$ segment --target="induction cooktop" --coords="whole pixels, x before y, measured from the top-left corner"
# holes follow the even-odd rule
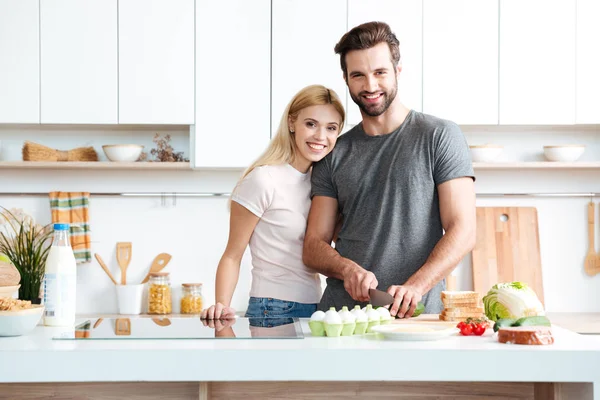
[[[113,318],[98,318],[78,319],[73,329],[68,329],[53,337],[54,340],[124,340],[167,339],[171,340],[184,339],[300,339],[305,338],[298,318],[252,318],[240,317],[229,320],[218,320],[214,321],[202,320],[197,316],[178,316],[174,317],[164,316],[149,317],[145,316],[124,316]]]

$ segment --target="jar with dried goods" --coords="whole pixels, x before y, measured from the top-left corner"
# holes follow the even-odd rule
[[[170,314],[172,309],[171,292],[169,273],[163,272],[159,272],[150,274],[148,294],[148,314]]]
[[[201,313],[203,304],[202,291],[202,283],[183,283],[182,286],[182,295],[181,302],[180,306],[182,314],[197,314]]]

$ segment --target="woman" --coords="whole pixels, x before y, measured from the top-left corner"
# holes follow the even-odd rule
[[[321,296],[321,286],[318,274],[306,267],[302,261],[303,240],[310,204],[310,171],[313,163],[319,161],[332,150],[343,127],[345,112],[337,94],[333,90],[314,84],[303,89],[296,94],[285,109],[277,133],[264,153],[245,171],[232,194],[229,239],[217,269],[216,278],[216,304],[202,311],[201,318],[210,320],[234,318],[235,311],[230,304],[239,276],[240,264],[244,251],[249,243],[252,259],[252,282],[246,318],[273,318],[310,317],[316,308]]]

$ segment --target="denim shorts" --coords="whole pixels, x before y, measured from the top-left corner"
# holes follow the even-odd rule
[[[244,317],[253,318],[310,318],[317,308],[317,304],[310,304],[287,301],[271,298],[250,297],[247,311]]]

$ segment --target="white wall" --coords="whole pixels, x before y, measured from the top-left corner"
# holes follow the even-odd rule
[[[90,213],[92,231],[93,251],[101,254],[115,275],[119,272],[115,257],[116,241],[132,241],[133,255],[128,276],[133,280],[141,279],[154,256],[162,251],[174,255],[167,270],[171,272],[173,285],[177,290],[182,282],[199,281],[205,283],[204,294],[209,303],[214,297],[214,275],[216,266],[226,243],[228,230],[227,198],[178,198],[174,206],[170,197],[163,206],[160,198],[95,197],[91,201]],[[555,312],[600,312],[600,276],[590,277],[583,272],[583,263],[587,250],[587,204],[590,198],[480,198],[477,205],[507,205],[534,206],[538,208],[540,240],[546,308]],[[0,170],[0,192],[47,192],[53,190],[103,192],[229,192],[235,183],[239,172],[235,171],[175,171],[171,172],[123,171]],[[557,143],[584,143],[589,146],[581,160],[595,160],[600,152],[599,126],[580,127],[462,127],[471,144],[498,143],[507,146],[500,160],[541,160],[542,145]],[[110,128],[78,128],[0,127],[1,157],[18,158],[19,144],[26,139],[68,148],[93,144],[101,154],[100,144],[119,142],[145,143],[149,145],[155,132],[173,134],[175,148],[188,151],[187,131]],[[582,192],[600,192],[600,170],[555,170],[509,171],[477,171],[476,190],[481,193]],[[94,262],[78,266],[78,313],[116,312],[116,304],[112,284],[98,265]],[[43,222],[51,222],[47,196],[36,197],[0,197],[0,205],[7,207],[20,207],[32,213]],[[242,311],[246,307],[250,278],[249,255],[245,254],[239,284],[232,305]],[[472,288],[469,256],[458,266],[459,288],[466,290]],[[600,223],[596,242],[600,246]]]

